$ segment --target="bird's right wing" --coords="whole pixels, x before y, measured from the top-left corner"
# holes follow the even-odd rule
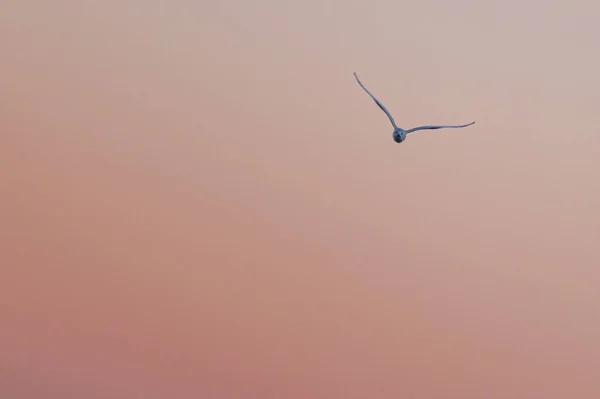
[[[354,75],[358,83],[366,92],[375,102],[386,114],[388,117],[394,128],[398,128],[394,121],[391,115],[385,107],[371,94],[361,82],[358,77],[356,73],[354,73]]]

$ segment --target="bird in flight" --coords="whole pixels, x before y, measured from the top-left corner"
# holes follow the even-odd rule
[[[401,143],[406,139],[406,135],[413,132],[421,130],[435,129],[450,128],[462,128],[472,125],[476,122],[474,121],[468,124],[462,125],[446,125],[448,126],[433,125],[421,126],[406,130],[401,128],[397,126],[394,120],[389,112],[366,88],[361,82],[358,77],[356,73],[353,73],[358,83],[375,102],[385,113],[388,117],[390,121],[394,128],[393,135],[394,142]]]

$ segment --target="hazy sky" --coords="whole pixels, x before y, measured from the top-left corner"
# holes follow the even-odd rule
[[[600,396],[600,116],[600,54],[598,47],[600,8],[597,1],[512,0],[499,2],[429,0],[423,1],[144,1],[4,0],[0,18],[0,396],[13,399],[95,398],[286,399],[591,398]],[[396,145],[388,119],[354,81],[352,71],[387,106],[400,127],[478,122],[467,129],[420,132]]]

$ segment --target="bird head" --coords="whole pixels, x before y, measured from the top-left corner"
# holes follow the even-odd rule
[[[393,138],[395,142],[400,143],[404,141],[406,137],[406,132],[400,129],[395,129],[393,133]]]

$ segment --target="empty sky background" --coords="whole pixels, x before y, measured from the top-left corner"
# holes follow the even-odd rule
[[[13,399],[96,398],[284,399],[591,398],[600,396],[600,73],[600,6],[597,1],[381,1],[145,1],[3,0],[0,7],[0,397]],[[354,81],[352,71],[389,109],[400,126],[478,122],[468,129],[421,132],[396,145],[388,119]]]

